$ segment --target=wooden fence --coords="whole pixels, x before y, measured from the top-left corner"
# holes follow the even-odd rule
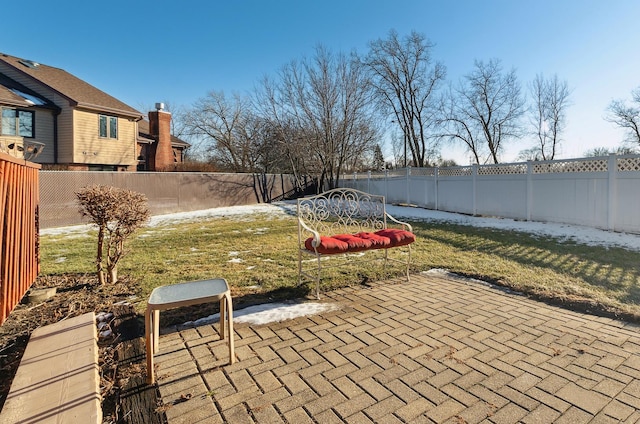
[[[39,240],[38,236],[39,228],[38,214],[39,208],[39,173],[40,165],[22,160],[0,153],[0,238],[2,242],[0,246],[0,325],[4,322],[8,315],[20,301],[35,280],[39,272]]]

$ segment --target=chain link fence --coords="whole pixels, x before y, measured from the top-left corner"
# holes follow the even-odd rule
[[[80,216],[75,193],[90,185],[107,185],[126,189],[145,194],[148,199],[151,215],[198,210],[218,207],[264,203],[286,198],[285,194],[298,193],[302,188],[296,187],[294,176],[283,174],[236,174],[214,173],[99,172],[85,171],[40,171],[40,229],[87,223],[87,219]]]

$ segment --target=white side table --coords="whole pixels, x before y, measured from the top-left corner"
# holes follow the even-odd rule
[[[161,310],[210,302],[219,301],[220,307],[220,339],[228,338],[230,364],[235,363],[233,323],[232,317],[233,309],[229,285],[225,279],[217,278],[216,279],[188,282],[158,287],[153,290],[149,298],[145,315],[145,326],[147,369],[147,382],[152,385],[155,381],[153,355],[158,352],[159,346],[158,340],[159,336],[159,314]]]

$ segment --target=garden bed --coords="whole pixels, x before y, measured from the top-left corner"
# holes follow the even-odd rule
[[[36,328],[90,312],[111,311],[117,303],[135,300],[135,292],[126,278],[115,284],[100,286],[95,275],[63,275],[59,276],[40,276],[32,287],[32,290],[51,287],[57,288],[57,294],[44,302],[32,304],[24,302],[19,304],[0,327],[0,410],[4,404],[12,381],[18,367],[32,331]],[[118,369],[116,353],[119,344],[123,343],[120,337],[102,337],[99,343],[101,387],[103,399],[103,423],[118,423],[118,394],[120,385],[128,373],[139,373],[139,364],[132,363]]]

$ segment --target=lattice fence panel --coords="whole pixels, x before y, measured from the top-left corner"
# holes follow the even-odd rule
[[[371,179],[383,179],[386,177],[386,173],[383,171],[374,171],[372,172],[371,173]]]
[[[527,163],[521,163],[519,164],[509,164],[487,165],[480,166],[478,170],[478,175],[502,175],[527,174]]]
[[[533,174],[559,173],[569,173],[592,172],[608,172],[608,159],[590,159],[592,160],[553,161],[555,162],[533,163]]]
[[[623,157],[621,158],[617,158],[617,171],[622,172],[636,171],[640,171],[640,157]]]
[[[435,172],[436,168],[412,168],[411,171],[411,175],[414,176],[435,176]]]
[[[350,174],[346,179],[360,180],[367,179],[369,178],[368,173],[356,173],[354,174]]]
[[[391,170],[387,171],[387,177],[406,177],[406,169],[399,169],[395,170]]]
[[[449,167],[447,168],[441,168],[439,171],[439,176],[471,176],[473,171],[473,167]]]

